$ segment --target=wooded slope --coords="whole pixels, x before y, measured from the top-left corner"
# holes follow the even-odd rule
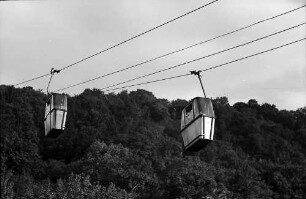
[[[253,98],[247,103],[240,102],[230,106],[226,97],[217,98],[213,100],[216,117],[215,140],[194,156],[181,156],[180,119],[181,111],[188,101],[178,99],[171,102],[164,99],[158,99],[150,92],[143,90],[128,92],[124,91],[118,94],[105,94],[98,90],[86,90],[79,95],[68,98],[68,113],[66,129],[62,135],[55,139],[44,137],[44,128],[43,124],[46,95],[29,87],[19,88],[2,85],[0,89],[1,171],[1,198],[182,198],[302,198],[306,198],[306,107],[293,111],[279,110],[272,104],[259,104]]]

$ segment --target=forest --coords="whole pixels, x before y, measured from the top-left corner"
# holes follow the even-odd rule
[[[181,111],[188,102],[180,99],[172,101],[156,98],[153,93],[141,89],[129,92],[125,91],[118,93],[104,93],[97,89],[86,89],[80,95],[68,96],[68,112],[65,132],[56,138],[44,137],[44,112],[47,95],[43,92],[30,87],[18,88],[6,85],[0,85],[1,173],[1,199],[28,198],[65,199],[63,198],[90,199],[202,199],[249,199],[262,198],[289,199],[293,198],[302,199],[306,198],[306,106],[293,111],[277,109],[275,105],[266,103],[260,104],[255,99],[230,105],[226,96],[213,99],[213,103],[216,119],[214,140],[199,152],[189,155],[182,155],[182,139],[180,135],[180,123]]]

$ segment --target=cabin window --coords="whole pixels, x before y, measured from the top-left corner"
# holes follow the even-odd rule
[[[185,114],[186,118],[192,118],[193,116],[192,107],[192,103],[188,105],[185,110],[186,110],[186,116]]]
[[[210,117],[214,117],[215,116],[214,113],[212,103],[210,99],[206,98],[202,98],[198,100],[198,105],[200,113],[202,113],[206,116]]]
[[[67,97],[65,95],[57,94],[53,96],[53,104],[55,109],[58,109],[67,110]]]
[[[191,111],[192,109],[192,103],[190,104],[186,107],[186,113]]]
[[[54,98],[54,105],[57,106],[64,106],[65,105],[64,102],[64,97],[60,95],[55,95]]]

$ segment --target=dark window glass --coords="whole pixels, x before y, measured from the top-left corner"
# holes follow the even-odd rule
[[[65,100],[63,95],[55,95],[54,98],[54,106],[64,106],[65,104]]]
[[[64,94],[54,94],[53,99],[53,108],[58,109],[68,110],[67,109],[67,96]]]
[[[215,117],[212,104],[211,100],[207,98],[200,98],[198,101],[199,111],[207,116],[211,117]]]
[[[190,112],[192,109],[192,103],[186,107],[186,113]]]

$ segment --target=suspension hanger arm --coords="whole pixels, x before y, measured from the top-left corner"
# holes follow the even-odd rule
[[[51,68],[50,74],[51,74],[48,84],[47,89],[47,94],[49,94],[49,91],[48,90],[52,79],[54,74],[56,73],[60,73],[61,70],[56,70],[58,69]]]
[[[205,99],[206,97],[206,96],[204,88],[201,77],[201,72],[203,71],[190,71],[192,75],[197,75],[201,85],[203,92]]]

